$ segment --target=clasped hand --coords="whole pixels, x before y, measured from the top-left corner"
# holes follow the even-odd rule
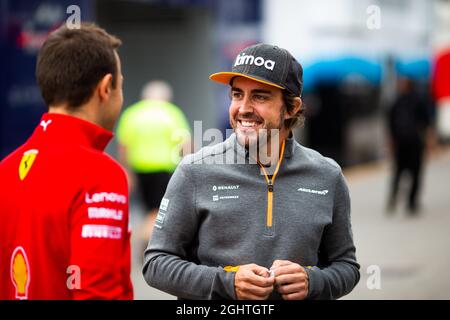
[[[282,298],[286,300],[302,300],[306,298],[308,294],[308,276],[304,268],[298,264],[287,260],[275,260],[270,269],[254,264],[241,265],[235,275],[235,291],[238,300],[266,300],[274,289],[281,294]]]

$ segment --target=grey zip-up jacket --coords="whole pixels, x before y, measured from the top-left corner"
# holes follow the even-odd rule
[[[270,176],[266,177],[258,164],[249,164],[247,150],[239,145],[234,134],[224,142],[212,147],[202,148],[197,154],[186,156],[174,172],[162,201],[151,240],[145,253],[143,273],[147,283],[151,286],[183,299],[236,299],[234,284],[235,273],[225,271],[224,267],[253,263],[270,268],[275,259],[288,260],[304,266],[309,278],[309,299],[336,299],[350,292],[360,280],[359,266],[356,260],[350,220],[350,201],[348,189],[340,168],[333,160],[324,157],[317,152],[302,146],[293,139],[286,139],[283,157],[275,180]],[[269,299],[282,299],[275,289]]]

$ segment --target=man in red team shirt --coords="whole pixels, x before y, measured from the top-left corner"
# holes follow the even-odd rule
[[[49,109],[27,142],[2,161],[0,167],[0,299],[132,299],[133,293],[130,277],[130,234],[128,228],[128,192],[126,176],[120,165],[103,152],[112,135],[112,130],[123,103],[121,66],[117,51],[121,41],[93,24],[83,24],[80,29],[71,30],[63,26],[50,35],[40,51],[37,62],[36,75],[43,97]]]

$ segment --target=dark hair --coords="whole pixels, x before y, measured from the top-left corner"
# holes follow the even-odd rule
[[[38,55],[36,70],[36,76],[42,95],[47,106],[67,103],[69,108],[75,108],[87,102],[91,97],[99,81],[107,74],[112,74],[112,86],[116,88],[118,73],[117,60],[114,52],[121,46],[121,41],[94,24],[82,23],[80,29],[69,29],[64,25],[52,33],[44,43]]]
[[[304,117],[305,109],[304,104],[302,105],[300,109],[296,114],[291,114],[295,107],[294,100],[294,99],[298,97],[286,90],[282,90],[282,96],[284,104],[286,108],[286,111],[293,117],[285,120],[284,124],[287,129],[290,130],[296,127],[302,127],[305,121],[305,115]]]

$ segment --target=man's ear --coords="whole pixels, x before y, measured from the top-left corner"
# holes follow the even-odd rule
[[[106,74],[100,81],[97,87],[97,91],[101,100],[105,100],[109,99],[110,93],[111,95],[112,85],[112,74]]]
[[[293,101],[294,107],[291,111],[292,112],[286,112],[285,117],[285,119],[290,119],[301,110],[303,103],[300,97],[295,97]]]

